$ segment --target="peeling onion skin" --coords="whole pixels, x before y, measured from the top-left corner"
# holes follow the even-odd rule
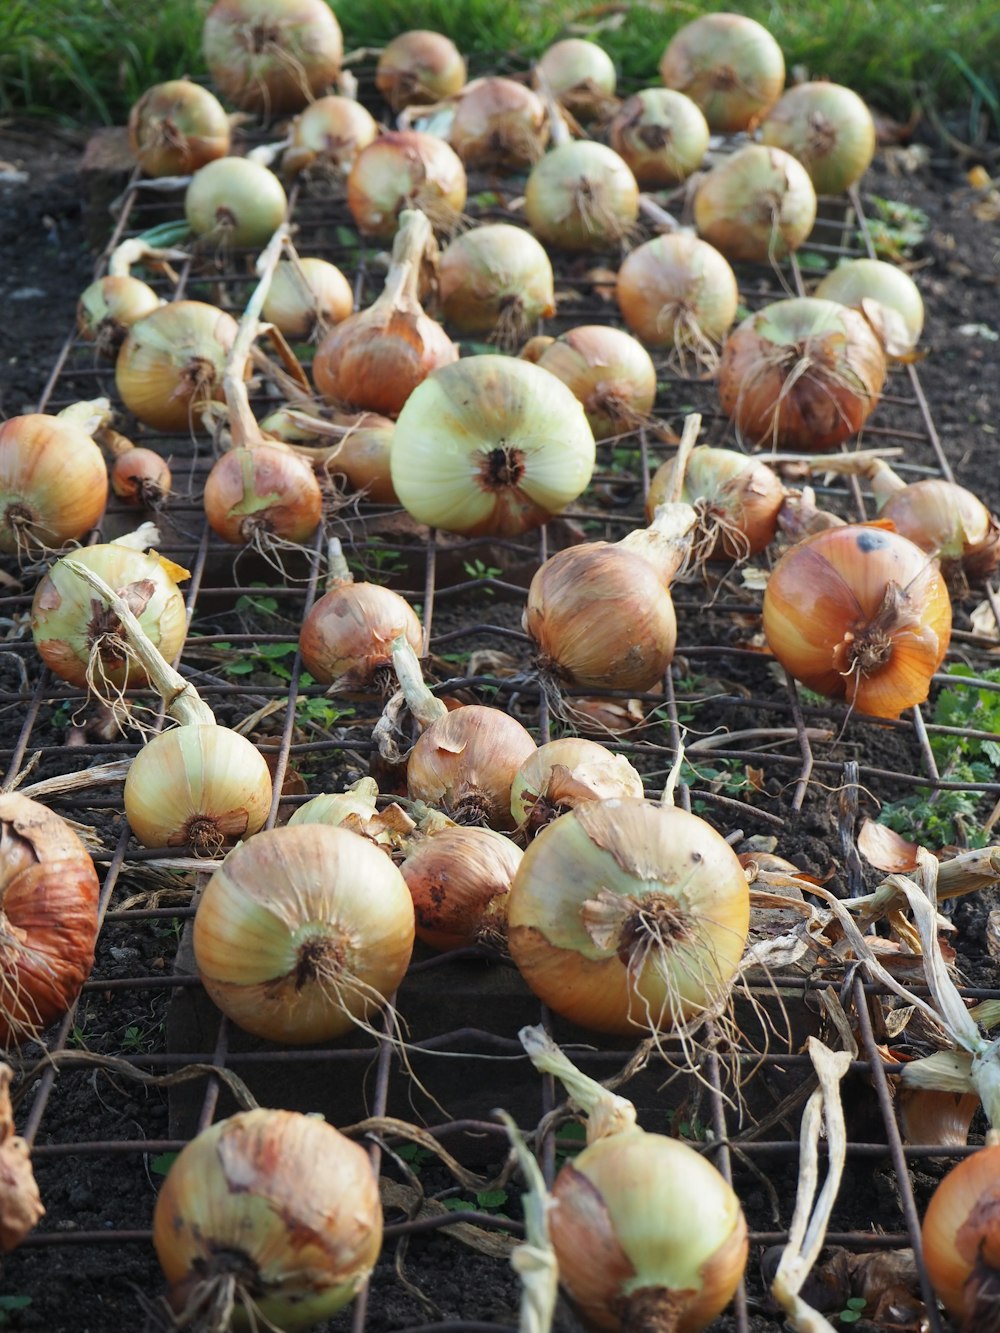
[[[779,477],[766,463],[733,450],[698,444],[692,451],[686,467],[680,498],[699,510],[702,541],[698,545],[707,560],[741,561],[764,550],[776,536],[779,512],[785,496],[785,488]],[[651,478],[646,504],[647,518],[652,521],[656,508],[673,496],[675,460],[670,457]]]
[[[390,240],[397,230],[400,212],[417,208],[428,216],[436,232],[450,232],[455,228],[465,207],[467,196],[467,178],[461,159],[446,141],[420,131],[389,131],[358,152],[347,179],[347,202],[354,221],[362,234],[382,240]]]
[[[344,176],[348,173],[358,153],[378,136],[379,128],[371,114],[357,101],[336,94],[315,100],[296,117],[291,130],[291,142],[282,159],[282,171],[289,179],[314,164],[331,168]]]
[[[939,559],[946,580],[956,578],[962,571],[971,581],[980,581],[990,576],[1000,563],[1000,522],[974,494],[965,488],[942,478],[931,478],[908,484],[892,494],[879,509],[880,517],[890,521],[899,533]]]
[[[763,626],[767,643],[779,662],[801,683],[827,697],[846,700],[861,714],[888,719],[898,718],[904,709],[926,701],[930,680],[945,658],[951,635],[951,608],[947,587],[936,561],[907,539],[878,525],[844,525],[817,533],[787,550],[772,572],[763,599]]]
[[[593,741],[568,735],[543,744],[522,764],[512,786],[511,809],[519,830],[533,836],[554,819],[584,801],[626,796],[643,799],[643,780],[623,754],[613,752]]]
[[[240,108],[271,114],[301,110],[334,81],[340,69],[344,43],[337,19],[325,0],[217,0],[205,18],[201,49],[215,86]]]
[[[179,1312],[212,1277],[233,1273],[255,1305],[257,1320],[285,1330],[306,1329],[327,1318],[352,1300],[373,1268],[381,1247],[383,1223],[378,1187],[366,1152],[321,1118],[292,1111],[257,1109],[241,1112],[210,1126],[183,1148],[170,1169],[158,1195],[153,1215],[153,1242],[170,1290],[171,1305]],[[238,1299],[234,1327],[248,1327],[245,1304]]]
[[[785,258],[810,236],[816,219],[817,201],[814,187],[804,167],[792,155],[780,149],[752,143],[740,149],[710,170],[698,185],[694,201],[694,223],[699,236],[717,248],[731,262],[771,262]]]
[[[748,128],[778,100],[784,87],[785,67],[781,49],[766,28],[754,20],[739,14],[714,13],[700,17],[679,30],[664,51],[659,68],[663,84],[686,94],[701,108],[712,132],[733,132]]]
[[[812,294],[817,298],[833,300],[861,311],[883,343],[890,356],[909,353],[917,344],[923,329],[925,313],[923,301],[918,287],[911,277],[896,265],[884,261],[861,258],[842,262],[822,279]]]

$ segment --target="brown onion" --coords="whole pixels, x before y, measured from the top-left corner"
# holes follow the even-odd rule
[[[336,460],[335,469],[343,472],[352,487],[364,493],[365,498],[377,504],[399,504],[391,476],[391,452],[396,424],[372,412],[360,415],[343,438]]]
[[[568,38],[552,44],[539,59],[537,68],[554,97],[566,107],[572,115],[584,121],[592,119],[603,111],[614,96],[616,85],[616,70],[610,57],[598,44],[579,38]]]
[[[375,84],[395,113],[407,106],[433,104],[455,95],[464,87],[466,76],[466,63],[453,41],[442,33],[425,30],[411,30],[398,34],[383,50],[376,65]]]
[[[680,498],[694,507],[699,519],[695,548],[701,559],[742,561],[766,548],[776,535],[778,517],[785,495],[784,484],[765,463],[732,450],[696,445],[686,463]],[[670,458],[662,465],[651,480],[646,503],[647,516],[652,519],[658,506],[674,496],[676,484],[676,459]]]
[[[520,722],[498,709],[480,705],[466,705],[446,713],[422,732],[410,753],[407,764],[407,788],[409,796],[440,808],[459,824],[487,824],[496,829],[511,829],[514,822],[510,812],[510,787],[519,768],[537,744]]]
[[[891,522],[896,531],[939,560],[945,577],[951,579],[961,571],[971,579],[980,580],[989,576],[1000,563],[1000,523],[979,498],[966,488],[942,478],[930,478],[905,485],[882,460],[873,460],[869,472],[880,517]]]
[[[206,16],[202,36],[202,52],[216,88],[242,108],[271,114],[299,110],[331,84],[339,72],[343,50],[342,34],[337,19],[325,0],[217,0]]]
[[[155,311],[161,304],[160,298],[145,282],[127,275],[105,275],[88,286],[81,295],[77,307],[77,329],[84,341],[95,342],[98,354],[108,360],[114,361],[129,329],[136,321]]]
[[[640,187],[652,189],[678,184],[692,174],[700,165],[708,147],[709,129],[701,110],[688,96],[674,90],[653,88],[641,91],[626,100],[612,119],[609,129],[610,143],[631,169]]]
[[[172,476],[168,463],[152,449],[136,447],[128,438],[106,427],[100,433],[101,441],[113,456],[110,478],[113,493],[127,505],[137,507],[156,508],[162,505],[171,492]]]
[[[615,754],[604,746],[580,737],[565,736],[541,745],[518,770],[511,791],[511,812],[520,830],[533,837],[555,819],[585,801],[627,797],[642,799],[644,795],[642,778],[623,754]]]
[[[825,80],[798,84],[788,90],[768,113],[760,128],[761,143],[788,151],[804,165],[818,194],[839,195],[859,181],[870,165],[875,153],[876,137],[874,121],[865,103],[849,88]]]
[[[513,345],[541,318],[547,318],[555,313],[554,281],[551,263],[543,247],[528,231],[505,223],[479,226],[454,238],[442,254],[439,267],[439,297],[446,320],[462,333],[494,334],[500,343]]]
[[[703,111],[710,129],[715,132],[732,132],[750,128],[779,98],[784,87],[785,67],[781,49],[766,28],[751,18],[734,13],[713,13],[704,15],[682,27],[668,44],[660,61],[660,74],[665,85],[688,95]]]
[[[537,364],[567,385],[582,404],[595,439],[599,441],[634,429],[649,418],[656,393],[656,372],[649,354],[637,340],[621,330],[605,325],[585,325],[570,330],[551,342],[537,358]]]
[[[995,1230],[1000,1204],[1000,1145],[990,1142],[952,1168],[936,1188],[926,1211],[922,1231],[923,1259],[935,1292],[958,1325],[968,1333],[991,1333],[997,1326],[997,1283],[1000,1272],[1000,1241]]]
[[[537,162],[530,173],[525,190],[525,213],[532,230],[543,242],[572,251],[598,250],[618,245],[634,226],[638,218],[639,192],[635,177],[620,156],[607,146],[590,141],[572,141],[555,146]]]
[[[232,449],[223,454],[212,467],[204,486],[204,507],[209,526],[228,542],[239,545],[280,541],[302,544],[313,535],[322,517],[322,493],[313,471],[307,463],[280,445],[263,443],[249,448]]]
[[[132,107],[128,119],[129,144],[143,170],[153,177],[191,174],[210,161],[229,153],[231,135],[229,117],[212,92],[186,78],[158,84],[148,89]]]
[[[363,234],[385,240],[395,235],[403,210],[418,209],[428,216],[436,230],[449,231],[455,228],[465,206],[467,194],[466,174],[460,158],[444,140],[420,131],[388,132],[363,149],[356,157],[347,180],[348,205],[355,222]]]
[[[341,175],[346,175],[359,152],[377,137],[380,127],[371,115],[356,99],[331,94],[316,100],[296,117],[291,130],[291,142],[282,159],[282,169],[286,176],[293,176],[314,164],[331,169]]]
[[[485,944],[495,947],[505,945],[507,896],[523,852],[508,838],[493,829],[457,826],[430,833],[409,853],[400,868],[413,899],[416,935],[433,949],[446,950]]]
[[[330,327],[339,323],[352,313],[354,302],[351,285],[339,268],[326,261],[312,256],[278,262],[262,311],[263,318],[274,325],[286,336],[295,339],[309,339],[322,334]]]
[[[542,156],[549,132],[544,104],[532,90],[513,80],[500,77],[488,77],[468,83],[456,106],[448,139],[466,166],[478,169],[496,169],[502,171],[515,171],[530,167]]]
[[[740,149],[712,169],[699,184],[694,201],[694,222],[699,235],[714,246],[731,261],[762,262],[780,260],[800,246],[810,235],[815,221],[817,204],[815,190],[805,169],[795,158],[781,149],[752,144]]]

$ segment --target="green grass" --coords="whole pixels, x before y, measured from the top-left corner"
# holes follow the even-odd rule
[[[490,67],[520,68],[573,25],[589,27],[613,57],[628,84],[658,82],[656,66],[663,47],[677,28],[699,13],[720,8],[738,9],[765,23],[782,46],[788,65],[850,85],[882,109],[904,117],[918,99],[931,99],[937,107],[968,116],[990,115],[1000,130],[995,72],[1000,68],[1000,13],[995,0],[964,0],[918,5],[909,0],[831,0],[822,6],[811,0],[746,0],[741,4],[695,3],[682,0],[635,0],[615,6],[576,0],[332,0],[349,48],[378,45],[406,27],[433,27],[453,35],[478,71]],[[137,95],[152,83],[185,73],[204,74],[199,48],[201,23],[210,0],[6,0],[0,7],[0,114],[44,115],[68,124],[122,121]]]

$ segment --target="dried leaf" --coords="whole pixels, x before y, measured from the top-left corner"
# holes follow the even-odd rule
[[[9,1088],[13,1073],[8,1065],[0,1063],[0,1251],[8,1252],[14,1249],[34,1227],[45,1212],[32,1171],[29,1147],[23,1138],[15,1135]]]
[[[919,847],[885,826],[866,818],[857,839],[858,850],[868,863],[878,869],[893,873],[905,873],[916,867]]]
[[[986,925],[986,945],[990,956],[995,959],[1000,959],[1000,909],[993,909],[989,914]]]
[[[896,1038],[903,1032],[916,1012],[915,1006],[903,1006],[889,1010],[884,1017],[884,1024],[887,1035],[891,1038]]]

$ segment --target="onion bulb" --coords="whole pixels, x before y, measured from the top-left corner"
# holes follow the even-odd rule
[[[739,299],[736,278],[728,262],[712,245],[684,232],[658,236],[631,251],[621,266],[617,277],[616,297],[623,316],[631,331],[648,347],[672,349],[672,357],[683,374],[692,362],[694,368],[714,369],[718,362],[718,349],[736,317]]]
[[[491,829],[457,826],[443,828],[421,839],[399,867],[413,899],[417,937],[434,949],[447,950],[480,945],[503,946],[506,938],[506,907],[510,887],[523,853],[509,838]]]
[[[332,83],[339,72],[344,47],[338,20],[325,0],[217,0],[206,16],[202,34],[202,51],[215,87],[241,108],[271,114],[300,110]]]
[[[576,118],[585,121],[600,115],[614,96],[616,88],[616,71],[610,56],[596,43],[579,38],[568,38],[550,45],[538,61],[537,70],[554,97]]]
[[[529,756],[516,775],[511,792],[511,812],[519,828],[533,836],[557,817],[585,801],[623,797],[644,798],[642,778],[623,754],[616,754],[596,742],[577,737],[567,736],[543,744]]]
[[[926,700],[930,682],[945,657],[951,634],[951,608],[946,585],[936,561],[906,538],[878,526],[846,525],[824,530],[796,544],[784,554],[770,576],[763,602],[763,627],[769,649],[792,676],[814,691],[832,698],[845,698],[859,713],[889,719],[898,718],[903,710]]]
[[[158,84],[147,90],[131,108],[128,120],[129,145],[145,174],[154,177],[192,174],[206,163],[229,153],[231,135],[229,118],[212,91],[187,79],[179,79]]]
[[[399,505],[399,501],[392,483],[390,458],[395,426],[392,421],[373,413],[367,413],[359,416],[344,435],[336,460],[336,469],[343,472],[351,486],[363,493],[366,499],[377,504]]]
[[[461,90],[466,81],[466,63],[453,41],[442,33],[425,30],[410,30],[400,34],[390,41],[380,54],[375,71],[376,86],[395,113],[407,106],[433,104],[450,98]]]
[[[322,518],[322,493],[313,471],[307,463],[282,445],[265,443],[229,450],[216,461],[208,475],[204,488],[204,508],[210,527],[224,539],[234,545],[287,543],[302,544],[311,538]]]
[[[366,1151],[321,1118],[292,1111],[259,1108],[239,1113],[204,1129],[183,1148],[171,1166],[157,1198],[153,1216],[153,1244],[170,1289],[168,1300],[178,1315],[193,1308],[234,1310],[234,1326],[306,1329],[331,1316],[355,1297],[373,1268],[381,1246],[383,1221],[377,1183]]]
[[[514,80],[501,77],[487,77],[469,82],[457,103],[449,134],[449,142],[467,167],[484,170],[515,171],[529,168],[542,156],[549,132],[544,103],[532,90]]]
[[[348,176],[347,187],[348,206],[358,228],[366,236],[387,240],[395,234],[403,210],[417,209],[427,215],[436,230],[448,232],[455,228],[465,206],[467,194],[466,174],[460,158],[444,140],[420,131],[399,131],[383,134],[358,154]]]
[[[369,1026],[405,974],[412,951],[415,927],[412,900],[399,870],[382,850],[347,828],[305,823],[264,831],[232,850],[206,886],[198,905],[193,932],[194,955],[203,984],[214,1003],[242,1029],[268,1040],[301,1044],[328,1040],[349,1031],[354,1025]]]
[[[712,132],[733,132],[750,128],[780,97],[786,80],[782,51],[767,29],[749,17],[730,13],[713,13],[701,16],[679,30],[665,49],[659,67],[663,84],[686,94],[702,109]]]
[[[38,545],[52,548],[83,537],[100,521],[107,500],[108,482],[105,460],[90,434],[80,425],[65,417],[42,414],[31,414],[10,418],[0,425],[0,550],[7,554],[25,553]]]
[[[582,406],[569,389],[546,371],[519,359],[479,354],[433,372],[410,396],[397,422],[391,453],[392,481],[401,502],[416,521],[464,535],[512,536],[539,526],[578,497],[589,483],[595,459],[594,439]]]
[[[529,845],[513,882],[508,911],[510,953],[532,991],[561,1016],[587,1029],[630,1035],[696,1023],[720,1010],[739,965],[749,928],[749,893],[744,872],[732,848],[705,821],[675,807],[648,804],[635,798],[584,802],[549,825]]]
[[[645,189],[656,189],[678,184],[686,179],[700,166],[708,147],[709,127],[699,107],[685,94],[669,89],[652,88],[641,91],[628,98],[617,111],[609,126],[610,143],[631,169],[639,185]]]
[[[287,177],[293,177],[303,170],[314,165],[331,170],[338,175],[347,175],[359,151],[377,138],[379,127],[371,114],[355,99],[336,94],[315,100],[295,118],[290,133],[290,144],[282,159],[282,170]]]
[[[146,283],[129,275],[105,275],[88,286],[81,295],[77,307],[77,328],[82,340],[95,343],[98,354],[108,360],[114,361],[130,326],[161,306],[160,298]]]
[[[815,190],[803,165],[782,149],[751,143],[717,165],[701,180],[694,198],[694,221],[698,234],[732,261],[771,262],[785,258],[808,238],[815,222],[817,205]]]
[[[230,314],[204,302],[181,300],[160,307],[131,327],[121,348],[115,368],[116,387],[125,406],[144,424],[168,432],[199,429],[201,412],[210,401],[223,399],[222,378],[227,357],[237,333],[237,323]]]
[[[935,1292],[958,1325],[969,1333],[989,1333],[997,1327],[997,1283],[1000,1266],[1000,1242],[995,1229],[1000,1206],[1000,1145],[990,1143],[954,1166],[936,1188],[927,1209],[922,1228],[923,1261]]]
[[[171,492],[172,476],[168,463],[153,450],[133,446],[125,437],[118,436],[128,446],[115,453],[110,474],[111,487],[115,495],[127,505],[137,507],[156,508],[162,505]]]
[[[818,194],[840,195],[861,179],[874,157],[876,142],[875,124],[863,100],[849,88],[825,80],[798,84],[788,90],[770,111],[760,127],[761,143],[786,150],[799,160],[806,169]]]
[[[274,325],[287,337],[297,340],[308,340],[324,334],[328,328],[341,322],[352,313],[354,303],[351,285],[341,271],[334,265],[322,259],[311,257],[298,257],[294,260],[282,260],[277,264],[262,311],[263,319]]]
[[[638,185],[630,169],[618,154],[604,145],[587,140],[563,143],[551,149],[532,168],[525,190],[525,215],[533,232],[545,243],[571,251],[591,251],[617,246],[636,224],[639,208]]]
[[[6,1049],[30,1038],[39,1039],[44,1030],[71,1007],[92,970],[98,926],[99,881],[89,854],[66,822],[44,806],[16,793],[0,794],[0,1047]]]
[[[287,208],[286,193],[276,175],[258,162],[243,157],[224,157],[215,160],[195,173],[186,191],[184,203],[185,215],[193,232],[214,242],[220,247],[262,247],[281,223]]]
[[[730,336],[724,348],[719,374],[719,393],[723,410],[732,418],[740,438],[757,446],[813,451],[829,450],[858,433],[877,404],[886,378],[886,360],[877,337],[859,313],[837,303],[813,298],[792,298],[773,303],[745,319]]]
[[[836,301],[861,311],[873,328],[890,356],[907,357],[919,340],[924,325],[924,306],[920,292],[912,278],[896,265],[884,261],[862,258],[843,261],[822,279],[813,294],[818,298]]]
[[[527,230],[504,223],[479,226],[454,238],[444,251],[439,264],[439,297],[445,319],[462,334],[489,334],[505,345],[514,345],[541,319],[555,314],[554,278],[551,263],[541,244]]]
[[[637,340],[619,329],[606,325],[585,325],[567,331],[546,346],[537,359],[537,365],[562,380],[582,404],[595,439],[599,441],[633,430],[648,419],[655,399],[657,382],[655,368],[649,354]]]

